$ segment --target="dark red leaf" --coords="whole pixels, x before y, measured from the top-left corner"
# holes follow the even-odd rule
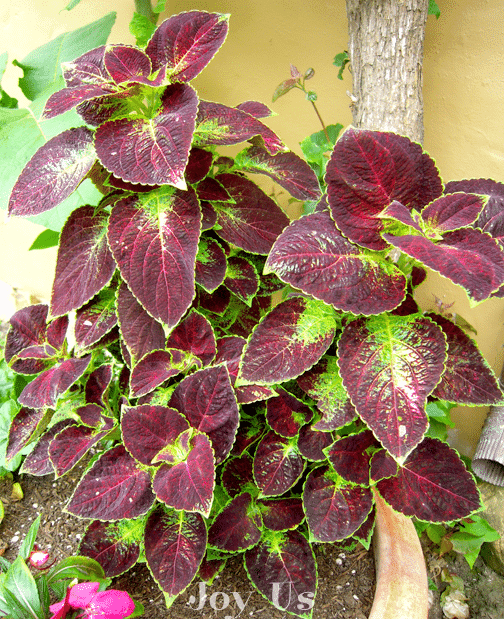
[[[103,453],[85,474],[79,482],[66,508],[67,511],[79,517],[103,520],[119,520],[125,518],[135,518],[144,514],[149,510],[153,503],[155,498],[151,488],[149,472],[142,467],[128,454],[123,445],[117,445]]]
[[[110,82],[110,76],[105,67],[104,60],[105,46],[100,46],[85,53],[71,62],[65,62],[62,66],[62,71],[67,87],[76,87],[85,84],[101,84]]]
[[[424,230],[427,236],[435,238],[437,235],[471,225],[478,217],[480,213],[485,206],[486,200],[481,196],[469,193],[451,193],[435,200],[429,204],[422,210],[421,215]]]
[[[86,370],[91,360],[91,355],[80,358],[73,358],[67,359],[49,369],[44,371],[25,387],[19,396],[18,401],[23,405],[33,408],[54,407],[59,396],[69,389],[82,375]]]
[[[35,374],[42,371],[46,368],[46,364],[43,359],[32,358],[27,360],[15,360],[12,364],[11,362],[22,350],[36,346],[40,346],[44,344],[46,340],[48,305],[38,304],[19,309],[10,319],[10,327],[6,337],[4,356],[6,362],[11,364],[14,371],[24,374]]]
[[[24,168],[14,186],[9,201],[9,214],[17,216],[31,216],[39,214],[51,209],[62,202],[71,195],[88,173],[95,161],[96,155],[93,143],[93,133],[88,127],[80,127],[67,130],[51,139],[39,148]]]
[[[313,425],[306,425],[300,429],[297,445],[298,449],[302,456],[311,461],[318,461],[325,460],[326,456],[323,450],[331,444],[333,439],[331,432],[315,430]]]
[[[200,182],[199,182],[196,188],[197,194],[200,201],[206,201],[210,202],[214,201],[229,202],[233,202],[229,194],[221,184],[213,178],[206,178]]]
[[[503,395],[496,377],[475,343],[462,329],[449,320],[439,315],[431,313],[427,315],[444,331],[448,344],[448,354],[446,362],[446,368],[439,384],[434,388],[433,395],[437,398],[461,404],[476,405],[486,405],[497,404],[503,400]]]
[[[213,161],[213,155],[211,151],[206,150],[194,147],[190,151],[187,166],[185,172],[186,181],[190,184],[196,184],[205,178],[210,171]]]
[[[6,461],[10,461],[28,444],[44,417],[45,412],[44,409],[34,409],[22,407],[14,417],[10,425],[5,456]]]
[[[195,268],[195,277],[196,283],[203,287],[207,292],[212,293],[223,283],[226,275],[227,263],[225,254],[218,242],[211,238],[202,236],[199,242]]]
[[[123,521],[113,523],[94,520],[87,528],[79,546],[79,554],[91,558],[100,563],[107,577],[112,578],[125,572],[135,565],[140,555],[140,540],[136,538],[134,526],[125,526]]]
[[[279,610],[286,611],[298,617],[311,617],[313,604],[317,589],[317,573],[315,557],[310,545],[302,534],[297,531],[288,531],[283,533],[279,532],[274,535],[273,541],[265,537],[256,547],[246,551],[244,561],[247,572],[253,583],[262,594]]]
[[[258,135],[268,152],[273,155],[286,150],[285,146],[276,134],[259,120],[247,113],[238,109],[229,107],[219,103],[204,101],[199,102],[195,135],[198,146],[213,145],[234,145],[251,139]]]
[[[112,94],[114,94],[118,91],[118,87],[110,81],[97,84],[93,83],[81,84],[77,86],[60,90],[52,94],[46,102],[42,116],[42,120],[51,119],[85,102]]]
[[[255,268],[249,260],[240,256],[231,256],[227,262],[227,269],[224,284],[229,290],[245,303],[250,306],[254,297],[258,291],[259,287],[259,278]]]
[[[459,520],[481,508],[479,493],[473,478],[454,450],[437,439],[426,438],[409,456],[399,470],[399,475],[378,482],[377,487],[383,498],[395,509],[409,516],[414,516],[421,520],[439,522]]]
[[[261,536],[262,520],[259,510],[253,505],[253,501],[251,496],[247,491],[234,497],[228,505],[218,514],[209,530],[208,544],[212,546],[230,552],[242,551],[257,544]]]
[[[304,487],[303,498],[303,503],[310,532],[310,537],[317,541],[326,542],[331,542],[344,539],[356,532],[369,515],[373,505],[371,489],[345,482],[327,467],[322,467],[312,471],[308,476]]]
[[[276,203],[252,182],[244,177],[233,174],[221,174],[216,178],[221,182],[232,197],[236,203],[225,203],[213,204],[217,211],[218,235],[228,242],[241,248],[251,253],[267,255],[276,239],[289,222],[287,217]]]
[[[260,102],[254,101],[246,101],[236,106],[236,108],[249,114],[257,118],[263,118],[272,116],[273,112],[264,104]]]
[[[361,485],[369,485],[369,470],[370,456],[367,451],[370,446],[378,445],[371,431],[366,430],[359,433],[346,436],[335,441],[326,451],[328,460],[338,474],[346,480]]]
[[[79,352],[86,349],[97,343],[113,329],[117,323],[115,290],[107,289],[101,292],[97,297],[81,308],[77,310],[75,328],[76,348]]]
[[[52,290],[50,311],[52,316],[60,316],[81,307],[108,284],[116,268],[116,264],[108,247],[106,234],[108,219],[107,213],[101,212],[96,212],[93,206],[83,206],[72,212],[61,232],[54,281]]]
[[[278,387],[276,390],[279,396],[270,398],[267,402],[266,407],[266,420],[271,429],[282,436],[288,438],[296,436],[302,426],[310,421],[313,415],[311,409],[295,397],[282,388]]]
[[[221,477],[222,486],[230,497],[234,497],[240,494],[246,490],[248,484],[254,484],[253,475],[253,458],[246,452],[240,456],[233,458],[227,460],[224,466]]]
[[[148,394],[164,382],[169,378],[177,375],[186,369],[191,365],[191,360],[187,361],[185,354],[178,350],[172,349],[167,350],[158,350],[147,354],[136,364],[132,371],[130,381],[130,391],[132,397],[139,397]]]
[[[171,327],[175,326],[191,304],[194,297],[194,268],[200,231],[200,210],[194,191],[182,192],[165,187],[147,194],[125,198],[116,203],[111,213],[108,233],[109,243],[122,275],[132,293],[153,317]]]
[[[296,528],[304,519],[304,515],[301,498],[283,498],[281,499],[260,499],[258,503],[262,515],[264,526],[268,529],[275,531],[284,531]]]
[[[40,437],[34,448],[26,457],[20,470],[21,473],[27,473],[36,476],[42,476],[55,472],[49,456],[49,446],[55,435],[67,427],[75,425],[75,421],[70,419],[65,419],[56,423]]]
[[[95,404],[99,406],[104,406],[104,397],[112,379],[112,364],[105,364],[98,367],[91,372],[86,383],[85,392],[86,403]]]
[[[257,485],[260,489],[263,496],[277,496],[281,495],[294,486],[303,472],[305,463],[295,444],[270,430],[259,442],[254,458],[254,477]]]
[[[186,588],[196,574],[205,554],[207,539],[207,532],[203,517],[198,513],[177,512],[158,506],[149,516],[146,523],[144,542],[146,560],[155,580],[165,594],[165,600],[168,608],[173,602],[174,598]]]
[[[198,103],[197,94],[188,84],[174,84],[166,88],[163,94],[160,107],[155,116],[151,119],[128,117],[106,121],[97,128],[95,138],[96,153],[101,162],[109,171],[128,182],[149,185],[158,185],[167,184],[186,190],[184,171],[188,160]]]
[[[356,314],[378,314],[392,309],[399,305],[405,295],[406,280],[402,272],[389,262],[378,256],[363,251],[343,237],[336,228],[328,212],[311,214],[293,222],[285,229],[275,242],[266,263],[265,272],[273,272],[283,281],[339,309]]]
[[[331,308],[321,302],[300,297],[293,297],[279,304],[262,320],[254,331],[244,351],[241,372],[241,376],[246,382],[271,384],[288,380],[297,377],[316,363],[328,349],[335,335],[336,323]]]
[[[194,310],[190,310],[186,317],[173,329],[168,338],[166,344],[166,348],[178,349],[185,353],[189,363],[192,358],[198,367],[206,367],[214,360],[216,353],[216,342],[211,323],[203,316]]]
[[[116,84],[120,84],[126,82],[137,82],[145,84],[150,84],[149,76],[152,74],[152,67],[150,59],[144,52],[137,47],[120,44],[118,45],[109,45],[105,48],[105,52],[103,60],[106,69]]]
[[[189,11],[171,17],[163,22],[157,29],[150,40],[145,51],[152,61],[154,71],[165,66],[172,82],[188,82],[198,75],[210,61],[223,43],[227,35],[229,15],[215,13],[209,13],[202,11]]]

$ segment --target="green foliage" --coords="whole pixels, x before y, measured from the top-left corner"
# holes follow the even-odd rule
[[[139,13],[135,12],[133,17],[129,25],[129,30],[136,40],[136,46],[144,47],[147,43],[156,29],[156,25],[145,16]]]
[[[325,173],[325,168],[331,152],[343,127],[340,123],[326,126],[326,131],[322,130],[314,133],[303,140],[300,145],[305,158],[317,175],[321,181]],[[329,141],[326,139],[329,135]]]
[[[429,0],[428,14],[431,15],[435,15],[437,19],[440,17],[441,12],[435,0]]]
[[[59,241],[59,232],[54,231],[49,229],[46,229],[38,235],[30,247],[29,251],[42,249],[46,249],[52,247],[57,246]]]
[[[333,60],[333,64],[339,68],[338,79],[343,80],[343,73],[345,68],[350,61],[349,56],[346,50],[335,56]]]

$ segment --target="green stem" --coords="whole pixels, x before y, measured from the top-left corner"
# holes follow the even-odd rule
[[[145,17],[154,24],[156,24],[158,20],[159,14],[154,12],[152,8],[151,0],[135,0],[135,8],[136,12]]]

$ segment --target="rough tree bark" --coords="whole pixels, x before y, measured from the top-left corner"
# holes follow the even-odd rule
[[[352,108],[354,126],[361,128],[398,132],[418,142],[423,142],[423,121],[422,68],[424,35],[428,9],[428,0],[346,0],[350,46],[348,50],[353,79]]]
[[[352,108],[354,125],[359,128],[400,133],[419,143],[423,143],[423,121],[422,70],[425,27],[428,11],[428,0],[346,0],[349,36],[349,56],[353,79]],[[376,524],[373,542],[377,577],[375,596],[369,619],[428,619],[428,591],[427,574],[421,546],[412,521],[395,511],[376,494]]]

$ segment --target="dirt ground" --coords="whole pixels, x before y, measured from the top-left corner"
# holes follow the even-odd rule
[[[144,604],[146,619],[229,619],[241,616],[275,619],[286,619],[290,616],[277,610],[256,591],[249,581],[239,557],[231,557],[216,581],[204,591],[207,595],[205,604],[200,608],[201,583],[196,579],[167,612],[162,594],[145,564],[139,564],[114,581],[113,587],[128,591],[132,597]],[[0,527],[0,542],[6,546],[4,557],[13,561],[26,531],[38,514],[43,514],[37,542],[40,547],[49,549],[54,557],[62,558],[76,553],[87,522],[66,513],[63,509],[81,473],[77,470],[54,482],[53,475],[38,478],[25,475],[19,479],[25,496],[21,501],[12,501],[10,497],[12,481],[0,480],[0,497],[5,507],[5,518]],[[316,547],[319,583],[312,619],[367,619],[372,604],[375,577],[373,555],[360,545],[350,554],[336,544],[321,544]],[[438,586],[430,613],[430,619],[439,619],[443,617],[439,602],[439,596],[444,586],[437,575],[441,566],[447,566],[449,571],[463,577],[472,619],[504,619],[504,579],[493,572],[479,558],[472,572],[461,555],[446,556],[440,560],[432,548],[425,545],[425,552],[431,578]],[[239,593],[242,604],[238,604],[233,592]]]

